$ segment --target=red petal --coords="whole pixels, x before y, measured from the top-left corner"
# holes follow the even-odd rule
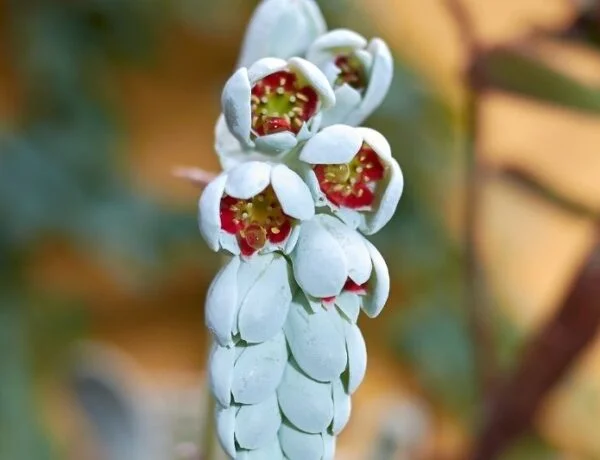
[[[364,184],[358,184],[355,191],[347,197],[346,196],[344,202],[342,205],[352,209],[357,209],[367,207],[373,204],[374,199],[374,195],[372,191]],[[360,195],[359,197],[357,192],[362,191],[361,197]]]
[[[261,133],[258,134],[265,135],[270,134],[287,131],[291,131],[291,125],[288,121],[283,118],[267,118],[264,122],[260,127]]]
[[[279,233],[273,233],[269,228],[268,234],[268,238],[270,242],[275,244],[280,243],[286,240],[289,235],[291,231],[291,224],[289,220],[290,219],[286,219],[283,224],[279,228]]]
[[[250,256],[254,254],[257,250],[253,248],[242,238],[238,238],[238,242],[240,247],[241,254],[245,256]]]
[[[366,293],[367,285],[367,283],[362,284],[364,285],[359,285],[349,278],[348,279],[345,284],[343,289],[346,291],[352,292],[357,294],[362,295]]]
[[[228,233],[235,234],[238,230],[238,225],[234,221],[236,216],[235,212],[227,208],[220,209],[220,214],[221,228]]]
[[[304,112],[302,118],[306,121],[313,117],[316,112],[318,101],[318,96],[314,89],[309,86],[305,86],[298,92],[305,96],[309,100],[304,103]]]
[[[384,166],[377,154],[369,147],[363,147],[359,153],[359,155],[366,157],[364,161],[360,162],[365,165],[369,164],[372,166],[369,168],[364,170],[363,175],[368,177],[370,181],[375,181],[383,179],[385,170]]]

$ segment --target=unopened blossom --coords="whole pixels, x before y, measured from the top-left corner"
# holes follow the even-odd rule
[[[389,90],[393,76],[393,60],[389,48],[383,40],[375,38],[369,42],[362,36],[352,31],[345,29],[337,29],[317,38],[307,52],[307,59],[314,63],[322,69],[335,89],[337,103],[333,109],[327,111],[324,115],[323,125],[327,126],[335,123],[342,123],[354,126],[361,124],[381,103]]]
[[[321,111],[335,105],[335,96],[332,88],[324,74],[313,64],[301,58],[292,58],[287,61],[275,58],[263,58],[247,68],[240,68],[226,83],[222,96],[223,113],[229,130],[245,148],[279,152],[290,150],[300,141],[306,140],[313,135],[320,126]]]
[[[349,225],[369,235],[377,232],[390,220],[396,209],[403,190],[403,178],[400,168],[392,156],[390,146],[386,139],[378,132],[368,128],[355,128],[344,125],[333,125],[324,129],[306,143],[299,156],[300,160],[307,165],[304,169],[304,175],[318,206],[327,206],[337,215]]]
[[[320,214],[304,224],[295,249],[292,255],[292,261],[295,279],[309,300],[313,310],[318,310],[321,303],[333,303],[340,307],[351,322],[355,323],[358,316],[358,309],[362,308],[369,317],[378,316],[388,298],[390,285],[388,269],[382,257],[375,247],[356,231],[351,229],[336,217],[325,214]]]
[[[314,214],[314,205],[309,189],[297,174],[283,164],[275,165],[268,163],[254,161],[241,164],[221,174],[208,185],[201,196],[199,204],[199,220],[200,230],[209,247],[216,251],[222,248],[235,255],[239,254],[248,257],[258,253],[268,253],[279,249],[288,254],[293,248],[298,234],[300,221],[310,219]]]
[[[314,0],[263,0],[256,9],[247,28],[240,57],[238,63],[239,67],[247,66],[264,57],[273,57],[286,59],[296,56],[303,56],[312,42],[318,37],[326,32],[326,24],[322,14]]]

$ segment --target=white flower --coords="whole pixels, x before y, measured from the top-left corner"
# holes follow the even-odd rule
[[[208,290],[205,311],[206,324],[221,346],[231,346],[236,336],[248,343],[259,343],[270,339],[280,331],[287,317],[289,306],[296,288],[291,276],[291,270],[284,255],[273,253],[245,261],[236,256],[218,273]]]
[[[378,132],[368,128],[354,128],[344,125],[333,125],[323,130],[307,142],[300,153],[299,159],[308,165],[302,172],[318,206],[327,206],[347,224],[369,235],[377,232],[392,218],[397,206],[403,190],[403,177],[400,168],[392,156],[390,146],[386,139]]]
[[[350,322],[355,323],[360,306],[369,317],[375,317],[380,313],[388,298],[390,283],[388,269],[381,255],[374,246],[355,231],[349,228],[333,216],[322,214],[307,222],[303,225],[296,248],[292,254],[292,261],[295,279],[306,295],[313,311],[317,311],[323,303],[332,303],[338,306]]]
[[[323,70],[334,87],[337,101],[336,106],[324,113],[323,125],[327,126],[336,123],[343,123],[355,126],[360,124],[380,105],[388,91],[393,77],[393,59],[387,45],[381,39],[375,38],[368,43],[364,37],[352,31],[345,29],[338,29],[321,36],[315,40],[307,53],[307,59],[314,63]]]
[[[320,126],[321,109],[326,109],[335,105],[335,95],[325,75],[313,64],[301,58],[292,58],[287,61],[276,58],[262,58],[248,68],[240,68],[226,83],[222,96],[223,113],[229,130],[245,148],[279,152],[291,150],[300,141],[305,140],[312,136]]]
[[[273,57],[285,59],[295,56],[303,56],[312,42],[319,36],[325,33],[327,28],[325,21],[315,1],[311,0],[263,0],[254,12],[247,29],[238,66],[247,66],[264,57]]]
[[[222,248],[234,254],[241,254],[246,257],[256,254],[282,250],[287,253],[293,248],[299,229],[299,221],[310,219],[314,214],[314,204],[309,189],[299,176],[283,164],[275,165],[255,161],[251,161],[237,166],[221,174],[206,187],[199,201],[199,224],[201,233],[211,249],[216,251]]]

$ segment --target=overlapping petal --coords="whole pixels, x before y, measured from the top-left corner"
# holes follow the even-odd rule
[[[232,393],[235,401],[244,404],[258,404],[274,394],[281,381],[288,359],[287,348],[284,334],[281,332],[269,341],[254,345],[248,345],[241,353],[235,364],[232,385]]]

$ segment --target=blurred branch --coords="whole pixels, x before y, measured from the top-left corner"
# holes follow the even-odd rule
[[[172,172],[174,176],[188,181],[197,186],[203,188],[211,182],[218,174],[211,172],[199,168],[187,167],[176,167]]]
[[[576,216],[593,219],[600,222],[600,209],[595,209],[572,199],[551,188],[546,184],[540,182],[539,179],[533,176],[528,172],[519,169],[515,167],[507,167],[497,172],[497,175],[521,187],[543,199],[550,202],[565,211]]]
[[[481,393],[485,396],[492,385],[496,367],[485,291],[483,271],[477,253],[477,228],[479,221],[481,178],[481,170],[479,162],[480,110],[482,79],[477,64],[480,51],[473,23],[466,9],[460,0],[446,0],[447,9],[456,22],[458,30],[467,52],[467,63],[464,75],[465,85],[468,89],[465,104],[465,142],[466,156],[464,232],[466,306],[470,321],[472,338]]]
[[[471,457],[472,460],[489,460],[495,458],[519,436],[525,433],[529,427],[546,394],[551,390],[570,369],[575,359],[597,334],[600,322],[600,229],[599,237],[594,249],[583,265],[558,312],[534,338],[513,374],[492,402],[489,414]]]

